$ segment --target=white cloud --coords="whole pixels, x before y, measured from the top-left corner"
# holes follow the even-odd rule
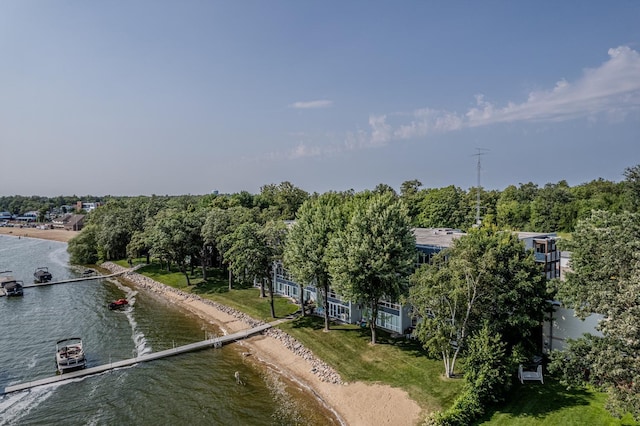
[[[324,108],[332,106],[333,102],[330,100],[316,100],[312,101],[299,101],[289,105],[290,108],[299,109],[305,109]]]
[[[498,106],[486,100],[484,94],[475,95],[476,106],[463,113],[425,108],[406,113],[370,115],[368,121],[368,130],[360,130],[346,133],[343,143],[320,147],[299,145],[288,158],[296,158],[325,155],[383,146],[395,141],[428,137],[433,134],[502,123],[527,122],[559,122],[579,118],[594,120],[603,117],[610,121],[620,121],[625,119],[629,112],[640,109],[640,54],[628,47],[622,46],[608,50],[609,59],[597,68],[585,69],[582,76],[573,83],[561,78],[552,89],[531,92],[523,102],[507,102],[505,106]],[[333,102],[324,100],[305,102],[296,102],[290,106],[296,108],[317,108],[330,106]]]
[[[470,109],[466,114],[466,126],[473,127],[505,122],[546,121],[557,122],[582,117],[589,117],[601,114],[609,117],[613,113],[618,118],[623,111],[640,107],[640,54],[626,46],[608,50],[609,60],[597,68],[585,70],[582,77],[573,83],[562,80],[558,81],[553,89],[530,93],[526,101],[521,103],[508,103],[505,107],[499,108],[488,102],[480,95],[476,97],[477,107]]]
[[[318,156],[322,153],[320,147],[309,146],[301,143],[290,152],[287,157],[291,159],[303,158],[308,157],[314,157]]]

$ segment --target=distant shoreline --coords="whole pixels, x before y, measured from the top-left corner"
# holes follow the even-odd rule
[[[72,238],[78,235],[81,231],[73,231],[62,229],[42,229],[27,227],[20,228],[18,227],[0,227],[0,235],[5,235],[23,238],[23,237],[30,238],[34,238],[55,241],[68,243]]]

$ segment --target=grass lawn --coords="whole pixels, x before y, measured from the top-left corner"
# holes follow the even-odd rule
[[[207,280],[203,280],[201,269],[194,269],[193,274],[189,275],[191,286],[187,285],[186,277],[174,267],[170,272],[157,263],[153,262],[135,271],[154,280],[181,290],[197,294],[203,298],[212,300],[246,313],[255,318],[267,321],[273,320],[270,310],[269,297],[259,298],[260,290],[251,286],[241,286],[235,283],[232,292],[228,288],[228,276],[219,268],[207,270]],[[276,317],[280,318],[285,317],[297,311],[298,307],[285,298],[275,296],[274,303]],[[124,260],[113,262],[124,267],[129,267],[128,263]],[[144,263],[145,259],[134,259],[135,265]]]
[[[449,406],[458,394],[463,384],[462,379],[447,379],[443,377],[444,368],[441,361],[428,359],[417,342],[391,338],[388,332],[378,330],[378,345],[370,345],[370,331],[354,325],[333,324],[329,333],[323,332],[324,324],[323,319],[318,317],[305,317],[279,326],[285,331],[299,340],[319,357],[337,370],[345,381],[361,381],[383,383],[406,390],[422,408],[429,411]],[[234,285],[234,290],[228,291],[228,276],[219,269],[207,270],[208,276],[206,281],[201,278],[201,272],[198,268],[190,278],[192,286],[187,286],[184,274],[176,271],[168,272],[156,262],[141,268],[137,272],[163,283],[237,309],[257,318],[267,321],[271,320],[269,298],[259,298],[259,289]],[[298,307],[286,298],[275,297],[276,317],[284,317],[297,311]],[[120,266],[128,267],[127,261],[116,261]],[[136,259],[134,263],[144,263],[144,259]]]
[[[356,325],[332,324],[330,332],[324,332],[324,319],[317,317],[305,317],[279,326],[285,331],[299,340],[319,357],[337,370],[345,381],[360,381],[381,383],[404,389],[425,410],[430,411],[449,406],[457,396],[463,384],[462,379],[447,379],[443,377],[444,367],[441,361],[427,359],[419,343],[402,338],[394,339],[388,332],[377,330],[377,345],[370,345],[370,330]]]
[[[550,425],[577,426],[592,425],[603,426],[638,425],[629,414],[621,419],[615,419],[605,410],[606,394],[586,389],[573,389],[569,390],[554,380],[545,377],[545,384],[533,383],[527,383],[523,386],[518,385],[511,394],[511,399],[498,408],[489,409],[487,415],[477,424],[488,425],[507,426]]]
[[[370,345],[370,330],[353,325],[333,324],[330,332],[323,332],[324,323],[321,317],[304,317],[278,326],[300,341],[321,359],[338,371],[345,381],[361,381],[387,384],[404,389],[426,411],[449,407],[461,390],[463,383],[461,379],[444,379],[442,361],[428,359],[418,342],[392,338],[386,331],[378,330],[378,344]],[[497,408],[489,408],[487,414],[476,424],[491,425],[599,425],[639,425],[628,416],[620,420],[614,418],[605,410],[606,394],[587,390],[567,389],[549,377],[545,377],[545,384],[529,383],[515,386],[508,401]],[[268,298],[259,298],[259,289],[234,285],[234,289],[229,292],[227,276],[219,269],[210,270],[206,281],[201,278],[201,271],[196,269],[190,277],[192,286],[187,286],[185,276],[179,272],[168,272],[153,262],[137,271],[160,282],[240,310],[256,318],[267,321],[271,320]],[[298,310],[297,306],[285,298],[275,297],[276,317],[284,317]],[[129,267],[125,260],[116,263],[124,267]],[[136,263],[144,263],[144,259],[136,259]]]

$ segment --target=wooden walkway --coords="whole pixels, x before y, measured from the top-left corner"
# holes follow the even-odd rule
[[[238,341],[263,331],[272,327],[272,323],[268,323],[257,327],[245,330],[232,334],[194,343],[136,357],[94,367],[88,368],[51,377],[23,383],[6,387],[0,395],[30,389],[35,387],[68,380],[100,373],[114,369],[134,365],[140,363],[168,357],[208,348],[220,348],[223,344]]]
[[[138,266],[119,272],[107,275],[102,275],[98,274],[94,275],[77,278],[58,281],[54,281],[42,283],[38,283],[28,284],[23,285],[23,288],[31,288],[49,286],[59,284],[72,283],[93,280],[108,278],[114,277],[126,274],[136,270],[143,265],[138,265]]]

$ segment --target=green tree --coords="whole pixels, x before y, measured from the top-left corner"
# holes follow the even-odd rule
[[[286,229],[283,223],[279,222],[270,222],[262,226],[255,222],[245,223],[238,226],[230,236],[230,245],[224,256],[228,259],[235,276],[247,283],[257,279],[263,287],[265,282],[269,289],[271,316],[275,318],[273,281],[271,272],[274,259],[281,257]]]
[[[333,289],[352,302],[362,302],[370,311],[371,344],[376,344],[376,323],[378,316],[378,305],[383,300],[394,302],[405,292],[416,258],[416,244],[407,210],[403,203],[390,193],[373,194],[367,201],[364,209],[356,210],[344,231],[334,234],[330,242],[331,257],[329,268]]]
[[[227,209],[215,208],[209,210],[200,231],[203,239],[203,244],[208,244],[214,246],[222,258],[223,263],[229,266],[229,260],[224,257],[224,253],[228,251],[233,240],[230,236],[241,224],[246,223],[257,222],[255,210],[239,206],[235,206]],[[232,290],[232,269],[229,267],[229,290]]]
[[[609,394],[608,408],[615,415],[622,415],[626,412],[631,412],[636,420],[640,420],[640,329],[637,322],[640,316],[640,215],[636,213],[627,212],[615,213],[603,211],[594,211],[590,218],[579,222],[570,240],[560,246],[572,252],[571,261],[572,272],[567,273],[566,280],[556,282],[557,298],[583,318],[591,313],[597,313],[606,318],[597,325],[603,337],[587,337],[571,343],[568,348],[566,358],[570,360],[569,365],[584,368],[577,359],[586,349],[589,353],[588,362],[589,378],[583,376],[583,382],[588,381]],[[582,372],[574,370],[564,376],[565,380],[575,382]]]
[[[467,203],[465,192],[459,188],[452,185],[444,188],[427,190],[419,205],[419,212],[417,216],[417,222],[420,227],[443,227],[462,228],[468,225],[467,218],[469,217],[470,207]]]
[[[154,221],[149,236],[150,245],[152,254],[160,257],[166,259],[168,263],[175,263],[179,269],[185,276],[188,285],[190,285],[190,279],[187,266],[193,258],[197,256],[202,245],[201,240],[200,231],[202,224],[198,222],[198,217],[196,213],[183,210],[167,209],[159,212]]]
[[[400,191],[400,197],[403,201],[407,207],[412,223],[417,225],[416,218],[419,212],[419,206],[422,194],[421,188],[423,183],[416,179],[413,180],[406,181],[401,184]]]
[[[261,192],[258,199],[266,219],[279,220],[293,220],[298,209],[309,196],[307,192],[297,187],[288,181],[285,181],[277,185],[273,184],[261,186]]]
[[[83,231],[68,242],[67,250],[70,255],[70,263],[75,264],[93,264],[97,263],[99,259],[97,249],[97,225],[89,225],[84,227]]]
[[[315,281],[323,295],[325,327],[325,331],[329,331],[329,319],[328,296],[330,283],[328,250],[329,242],[333,234],[345,226],[345,219],[342,210],[342,197],[338,194],[330,192],[306,201],[299,209],[296,220],[288,234],[283,256],[283,265],[299,284],[301,308],[304,316],[304,286]]]
[[[413,275],[409,299],[416,313],[421,320],[416,331],[419,339],[432,356],[442,357],[447,377],[453,375],[456,361],[461,351],[465,349],[467,338],[485,322],[490,325],[492,333],[501,333],[509,351],[521,344],[530,346],[535,327],[542,321],[546,302],[546,282],[541,270],[535,263],[532,252],[525,251],[523,243],[511,232],[498,231],[492,227],[482,227],[471,231],[434,257],[432,263],[422,265]]]
[[[624,183],[627,196],[628,204],[628,209],[633,212],[640,212],[640,163],[638,165],[631,167],[625,169],[624,173],[625,179]]]
[[[577,216],[576,206],[574,204],[574,198],[566,181],[561,181],[556,184],[547,184],[538,193],[531,205],[531,220],[530,225],[532,230],[540,232],[548,232],[559,231],[570,232],[573,230]]]
[[[498,198],[496,207],[497,223],[498,227],[502,229],[521,230],[530,230],[531,210],[531,204],[540,190],[536,184],[530,182],[526,184],[520,184],[519,187],[511,185],[504,189]]]

